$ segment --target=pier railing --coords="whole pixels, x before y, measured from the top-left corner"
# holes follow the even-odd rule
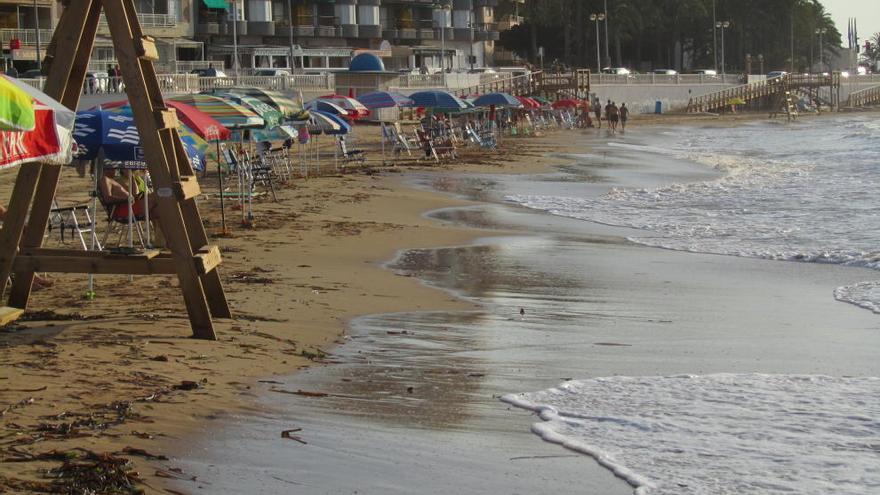
[[[786,92],[803,91],[813,95],[818,95],[818,91],[823,88],[839,88],[841,79],[840,72],[830,74],[787,74],[777,77],[758,81],[713,92],[690,99],[686,108],[686,112],[708,112],[717,111],[729,106],[732,101],[740,101],[744,103],[749,103],[758,99],[782,95]]]
[[[872,87],[850,93],[845,105],[847,107],[855,108],[856,107],[861,107],[880,104],[880,85]]]

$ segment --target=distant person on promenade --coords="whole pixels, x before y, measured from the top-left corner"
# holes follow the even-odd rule
[[[626,125],[628,118],[629,111],[625,103],[622,103],[619,111],[620,115],[620,120],[621,128],[622,132],[625,132]]]

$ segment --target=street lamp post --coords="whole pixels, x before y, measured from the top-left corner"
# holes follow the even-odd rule
[[[725,29],[730,27],[730,21],[717,21],[715,27],[721,30],[721,68],[722,76],[726,76],[725,58],[725,54],[724,33]]]
[[[238,19],[237,6],[237,0],[232,0],[233,32],[233,62],[232,64],[233,72],[237,78],[239,71],[238,41],[237,26]]]
[[[717,44],[716,11],[716,5],[715,0],[713,0],[712,8],[712,12],[713,40],[713,51],[714,65],[714,69],[717,74],[718,68],[718,48]]]
[[[41,45],[40,30],[38,8],[36,0],[34,0],[33,4],[35,21],[36,51],[37,69],[40,70],[42,69],[41,58],[40,54],[41,50]]]
[[[760,74],[764,74],[764,58],[763,54],[757,54],[757,59],[759,63],[760,69]]]
[[[820,69],[824,68],[823,38],[823,35],[827,32],[827,28],[817,28],[815,31],[819,38],[819,63]]]
[[[445,88],[447,81],[445,62],[446,52],[445,45],[446,14],[449,6],[436,1],[433,5],[434,8],[442,11],[441,22],[438,22],[441,34],[441,51],[440,64],[442,76],[442,80]]]
[[[289,58],[289,65],[291,70],[295,68],[294,47],[294,14],[292,8],[292,0],[287,1],[289,16],[289,49],[290,53]]]
[[[605,60],[608,67],[612,65],[609,53],[609,47],[608,20],[608,11],[607,0],[604,0],[604,17],[605,39]]]
[[[598,14],[591,14],[589,19],[595,23],[596,35],[596,41],[597,63],[597,74],[601,74],[601,56],[600,43],[599,26],[599,22],[605,20],[605,15],[603,12]]]

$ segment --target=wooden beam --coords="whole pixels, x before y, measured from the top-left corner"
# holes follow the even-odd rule
[[[181,176],[178,181],[172,184],[175,196],[181,201],[192,199],[201,194],[200,186],[194,176]]]
[[[64,255],[19,255],[14,261],[15,270],[48,272],[53,273],[63,273],[141,275],[172,275],[177,273],[174,260],[169,257],[156,257],[152,258],[140,257],[94,257],[74,256],[75,252],[71,250]]]
[[[194,259],[196,264],[196,268],[200,275],[205,275],[215,269],[221,262],[221,254],[218,246],[214,245],[208,245],[199,250]]]
[[[23,233],[28,212],[42,168],[41,164],[29,163],[20,166],[10,201],[6,217],[0,230],[0,294],[5,292],[7,282],[12,272],[13,265]]]

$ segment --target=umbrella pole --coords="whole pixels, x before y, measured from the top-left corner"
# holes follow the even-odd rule
[[[220,140],[216,139],[216,146],[217,152],[216,159],[218,167],[219,194],[220,198],[221,214],[221,232],[224,236],[227,232],[226,227],[225,208],[223,178],[223,173],[220,160]],[[207,165],[206,168],[206,174],[207,172]]]
[[[97,242],[96,222],[97,218],[98,189],[99,173],[97,160],[93,160],[92,165],[94,180],[94,191],[92,203],[91,230],[91,249],[93,252],[96,248]],[[94,285],[94,274],[89,272],[88,279],[88,286],[86,294],[86,299],[91,300],[95,298]]]
[[[149,172],[146,170],[144,179],[145,183],[144,199],[145,221],[145,227],[146,247],[152,247],[151,242],[151,231],[149,211],[149,189],[147,179],[149,176]]]

